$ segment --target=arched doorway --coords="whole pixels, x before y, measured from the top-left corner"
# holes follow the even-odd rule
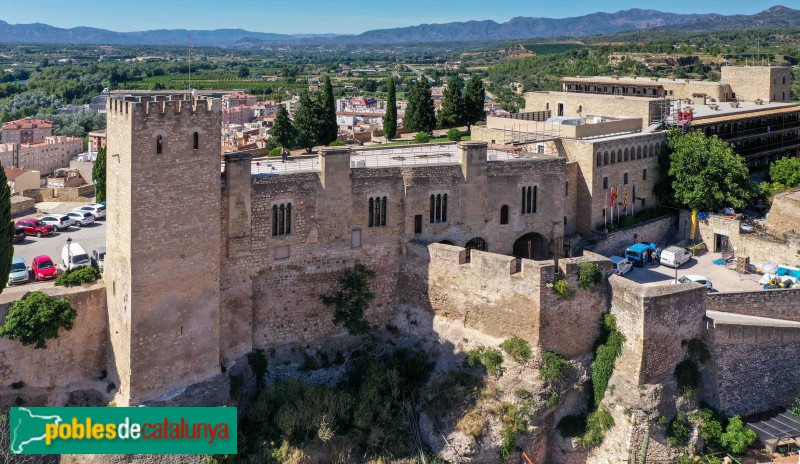
[[[466,243],[465,248],[468,250],[472,250],[487,251],[487,244],[481,237],[476,237],[471,239]]]
[[[513,248],[513,255],[520,258],[539,260],[546,260],[549,256],[548,243],[547,239],[540,234],[536,233],[529,233],[522,236],[515,241]]]

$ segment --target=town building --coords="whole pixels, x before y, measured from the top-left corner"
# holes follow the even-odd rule
[[[26,118],[8,122],[2,125],[0,129],[0,142],[6,143],[29,144],[38,143],[44,141],[45,137],[53,135],[53,125],[51,121],[33,118]]]
[[[12,195],[20,195],[26,190],[39,188],[41,175],[38,171],[27,170],[8,167],[5,167],[4,170],[7,180]]]
[[[248,94],[241,92],[233,92],[222,96],[222,105],[223,109],[229,110],[235,107],[242,106],[247,106],[249,107],[255,105],[257,102],[257,97],[253,95]]]
[[[100,150],[106,148],[107,141],[107,137],[106,130],[102,130],[100,131],[92,131],[87,134],[89,146],[88,152],[95,153]]]
[[[50,174],[59,168],[68,167],[71,159],[81,153],[83,148],[83,140],[79,138],[74,138],[62,136],[46,136],[43,141],[32,143],[0,143],[0,163],[5,166],[38,171],[43,175]]]

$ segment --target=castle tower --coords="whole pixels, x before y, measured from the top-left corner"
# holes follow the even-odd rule
[[[107,192],[109,206],[106,279],[111,345],[111,375],[119,389],[116,400],[117,404],[137,404],[157,397],[183,386],[203,381],[219,373],[220,229],[221,201],[221,117],[219,100],[202,97],[178,96],[110,98],[108,103]]]

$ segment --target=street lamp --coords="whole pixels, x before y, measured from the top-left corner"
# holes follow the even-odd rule
[[[65,270],[69,270],[71,267],[71,246],[72,238],[68,237],[66,241],[67,242],[68,254],[68,262]]]

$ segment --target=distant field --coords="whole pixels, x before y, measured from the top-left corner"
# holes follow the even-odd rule
[[[573,50],[587,48],[586,45],[570,43],[533,43],[531,44],[525,44],[524,47],[531,52],[540,55],[555,54],[567,52]]]
[[[216,72],[204,73],[191,74],[191,87],[201,90],[227,90],[242,89],[257,94],[265,93],[269,89],[273,89],[290,87],[307,88],[307,84],[287,84],[283,82],[271,82],[265,79],[240,78],[235,73]],[[187,88],[189,84],[189,78],[187,74],[171,74],[169,75],[148,77],[140,81],[131,81],[120,84],[120,87],[133,90],[151,90],[158,86],[167,89],[180,89]]]

